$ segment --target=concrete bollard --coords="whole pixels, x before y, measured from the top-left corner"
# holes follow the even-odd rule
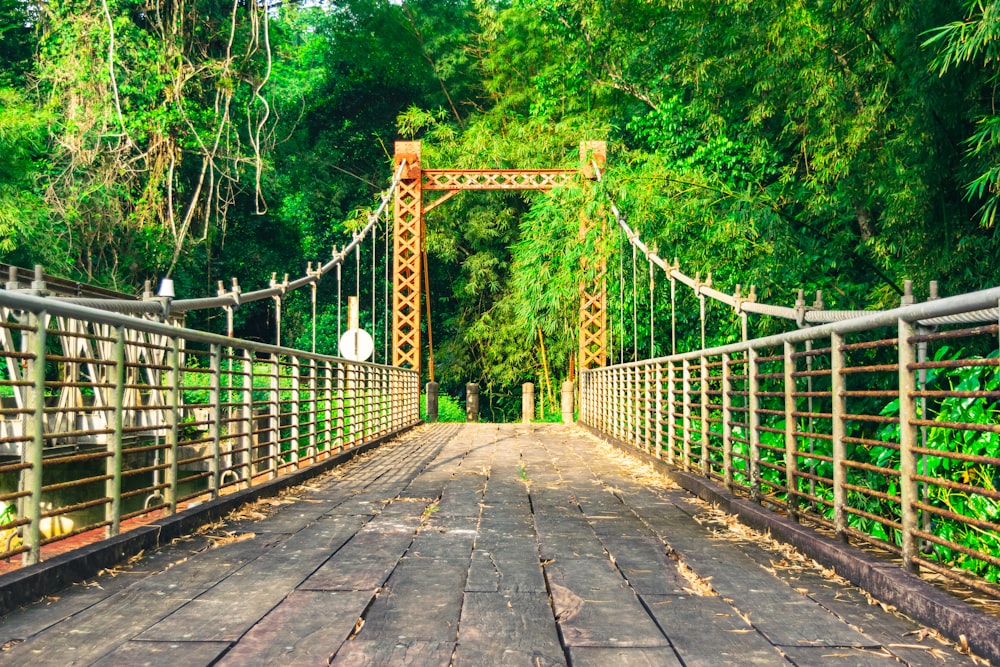
[[[522,423],[530,423],[534,418],[534,384],[530,382],[522,384]]]
[[[466,412],[467,422],[479,422],[479,385],[476,383],[468,383],[466,386]]]
[[[568,380],[563,382],[561,389],[561,407],[563,424],[569,424],[574,422],[574,414],[575,400],[574,391],[575,387],[574,382]]]
[[[438,421],[439,411],[439,403],[438,399],[439,393],[439,384],[435,382],[428,382],[426,385],[426,415],[428,424]]]

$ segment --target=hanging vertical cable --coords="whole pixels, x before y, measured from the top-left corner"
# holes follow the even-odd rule
[[[625,357],[625,342],[624,333],[625,329],[624,318],[625,311],[624,304],[624,232],[619,227],[619,251],[618,255],[619,283],[619,292],[618,296],[619,314],[618,320],[621,333],[619,342],[620,344],[620,363],[624,363]]]
[[[337,336],[338,346],[342,335],[342,260],[336,265],[337,287]]]
[[[632,308],[633,330],[633,352],[632,361],[638,360],[638,344],[637,321],[637,269],[636,265],[637,257],[637,249],[635,245],[630,243],[632,250]]]
[[[371,232],[372,252],[371,285],[371,332],[373,343],[372,361],[375,362],[375,349],[377,349],[375,342],[377,334],[376,327],[376,293],[377,253],[377,237],[378,223],[377,221]]]
[[[386,226],[384,236],[384,262],[385,270],[383,291],[384,299],[384,318],[383,325],[384,347],[384,364],[390,364],[389,349],[389,335],[388,331],[389,321],[389,300],[390,266],[389,239],[391,228],[388,208],[386,210]]]
[[[649,308],[650,344],[648,358],[655,358],[655,332],[654,309],[654,297],[655,283],[654,264],[649,261]]]

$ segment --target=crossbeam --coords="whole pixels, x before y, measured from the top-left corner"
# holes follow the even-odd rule
[[[423,189],[455,191],[464,190],[546,190],[565,185],[579,177],[580,172],[576,170],[552,170],[527,169],[523,170],[423,170]]]

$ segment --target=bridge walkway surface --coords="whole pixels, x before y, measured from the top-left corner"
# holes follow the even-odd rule
[[[707,505],[579,429],[557,425],[426,425],[278,497],[246,506],[225,521],[59,594],[9,614],[0,624],[1,665],[534,665],[899,665],[973,664],[971,659],[929,637],[916,624],[870,603],[863,593],[770,542],[755,540]]]

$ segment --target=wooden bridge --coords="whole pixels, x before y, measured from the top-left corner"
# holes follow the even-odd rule
[[[715,665],[971,665],[973,660],[928,636],[921,627],[888,611],[839,578],[771,541],[761,540],[659,474],[574,426],[540,425],[428,424],[274,498],[243,507],[226,520],[6,616],[0,624],[0,664],[7,665]]]

